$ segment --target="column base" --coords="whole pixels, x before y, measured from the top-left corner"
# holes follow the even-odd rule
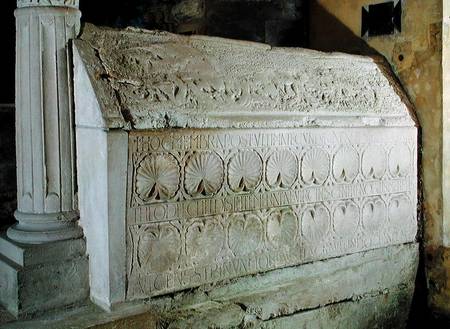
[[[0,304],[17,318],[28,318],[48,310],[60,308],[81,303],[87,300],[89,296],[88,261],[86,254],[85,241],[81,239],[66,240],[37,245],[25,245],[11,240],[3,232],[0,236]]]
[[[78,213],[76,212],[71,212],[48,214],[29,214],[16,211],[15,216],[18,222],[7,230],[7,237],[17,242],[27,244],[42,244],[57,241],[81,238],[83,235],[82,229],[77,225]]]

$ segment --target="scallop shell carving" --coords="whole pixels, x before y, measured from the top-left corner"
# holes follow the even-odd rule
[[[167,200],[173,197],[178,192],[180,177],[178,161],[171,154],[150,154],[141,161],[136,173],[136,190],[140,198],[144,201]]]
[[[341,202],[334,208],[333,215],[333,225],[335,233],[342,238],[353,236],[355,234],[358,227],[359,217],[359,210],[355,203],[351,202]]]
[[[232,157],[229,163],[228,170],[228,181],[231,189],[235,192],[245,192],[254,190],[258,185],[261,179],[262,173],[262,162],[260,158],[256,152],[252,151],[241,151]]]
[[[365,230],[369,233],[383,229],[386,223],[386,206],[384,202],[379,198],[370,198],[364,205],[362,209],[362,224]]]
[[[336,153],[333,160],[333,166],[332,173],[333,171],[333,176],[338,183],[350,183],[355,179],[358,174],[359,168],[359,158],[358,154],[354,148],[350,146],[344,146],[339,149]]]
[[[389,171],[393,177],[404,177],[408,175],[410,171],[411,167],[411,153],[407,145],[396,145],[391,149],[389,157]]]
[[[267,162],[266,169],[266,176],[267,182],[271,187],[275,188],[279,187],[283,188],[287,188],[291,187],[297,177],[298,173],[298,165],[296,157],[288,150],[282,150],[274,153],[270,156]]]
[[[386,154],[383,148],[379,146],[373,145],[367,148],[362,157],[362,172],[364,176],[368,179],[380,179],[384,176],[386,169]]]
[[[312,241],[320,241],[324,239],[327,235],[329,231],[330,225],[330,217],[329,213],[327,209],[324,205],[320,204],[310,205],[303,211],[302,215],[301,226],[302,234],[307,240]]]
[[[303,181],[308,184],[315,184],[319,185],[324,183],[327,178],[329,174],[330,166],[329,156],[324,150],[315,148],[316,149],[311,149],[304,154],[302,158],[301,169],[301,176]]]
[[[171,270],[178,260],[181,252],[181,237],[177,228],[170,224],[159,224],[157,225],[151,225],[144,227],[139,236],[138,243],[138,263],[143,270],[147,272],[163,272]]]
[[[224,177],[224,170],[222,161],[218,155],[212,152],[202,152],[200,153],[196,153],[191,157],[188,160],[185,167],[185,176],[184,183],[186,192],[192,196],[197,196],[201,195],[206,196],[210,196],[216,193],[221,188]]]

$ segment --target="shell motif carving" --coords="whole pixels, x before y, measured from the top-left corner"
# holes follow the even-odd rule
[[[329,213],[327,209],[323,204],[317,204],[308,206],[302,213],[301,225],[302,235],[310,241],[319,241],[324,239],[329,232],[330,224],[330,217]]]
[[[148,225],[140,233],[138,241],[138,260],[139,266],[149,272],[163,272],[171,270],[178,260],[181,252],[181,237],[177,228],[170,224]]]
[[[244,256],[255,252],[259,250],[263,242],[264,230],[260,219],[256,216],[251,214],[247,215],[239,214],[230,215],[230,223],[228,229],[228,246],[235,256]]]
[[[386,169],[386,154],[384,149],[380,146],[373,145],[366,149],[362,157],[362,172],[364,176],[368,179],[380,179],[384,176]]]
[[[344,146],[339,149],[336,153],[333,160],[333,166],[332,173],[333,171],[333,176],[338,183],[351,183],[355,179],[358,174],[359,170],[359,156],[357,152],[353,147],[349,146]]]
[[[271,214],[268,219],[267,226],[267,236],[268,240],[273,247],[277,249],[280,248],[288,249],[294,247],[297,239],[298,223],[297,218],[293,211],[289,210],[284,210],[282,211],[278,211]]]
[[[404,177],[408,175],[410,171],[411,167],[411,153],[407,145],[395,145],[391,150],[389,156],[389,171],[393,177]]]
[[[333,215],[333,225],[335,233],[342,238],[353,236],[356,232],[358,227],[359,217],[359,209],[356,204],[350,201],[345,202],[341,202],[334,208]]]
[[[186,234],[186,250],[187,254],[194,265],[205,265],[214,262],[224,246],[225,238],[224,230],[220,224],[210,219],[203,221],[197,221],[188,227]]]
[[[406,195],[397,195],[390,200],[388,210],[389,219],[392,224],[398,224],[398,225],[410,223],[413,216],[414,206],[413,208],[409,199]],[[398,226],[399,228],[402,226]]]
[[[197,196],[201,195],[206,196],[210,196],[216,193],[221,188],[224,177],[224,170],[222,161],[218,155],[213,152],[202,152],[200,153],[196,153],[188,159],[185,168],[185,177],[184,181],[186,192],[192,196]]]
[[[364,205],[362,211],[362,224],[365,230],[370,232],[373,231],[382,230],[386,222],[386,206],[384,202],[380,198],[376,197],[374,198],[370,198]]]
[[[179,165],[176,159],[171,154],[150,154],[143,159],[140,163],[136,173],[136,188],[138,196],[144,201],[167,200],[173,197],[179,189],[180,179]]]
[[[284,188],[288,188],[292,186],[296,179],[298,174],[298,165],[296,157],[288,150],[282,150],[274,153],[270,156],[267,162],[266,167],[266,176],[267,182],[271,187],[275,188],[279,187]]]
[[[325,151],[321,149],[315,148],[308,151],[303,155],[301,165],[301,176],[303,181],[308,184],[315,184],[320,185],[324,183],[327,178],[329,174],[330,166],[329,156]]]
[[[262,161],[257,153],[253,151],[240,151],[232,157],[229,163],[228,170],[228,181],[231,189],[235,192],[246,192],[254,190],[257,187],[261,180],[262,174]]]

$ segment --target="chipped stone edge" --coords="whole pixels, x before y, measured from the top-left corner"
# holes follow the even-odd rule
[[[88,41],[83,39],[81,34],[80,39],[74,40],[74,53],[78,52],[82,62],[86,69],[93,89],[99,100],[105,122],[105,128],[131,130],[138,130],[172,128],[287,128],[314,127],[392,127],[419,126],[412,104],[398,81],[394,76],[391,69],[381,57],[369,57],[339,53],[328,53],[325,60],[342,59],[350,59],[370,63],[374,63],[378,66],[400,100],[404,104],[407,111],[401,115],[379,115],[332,113],[328,112],[311,114],[307,113],[278,112],[242,112],[236,113],[216,112],[184,114],[174,109],[169,109],[165,111],[149,112],[145,118],[132,122],[128,120],[116,91],[104,80],[109,75],[98,54],[98,50]],[[190,43],[200,41],[234,44],[244,47],[260,47],[269,51],[292,51],[309,53],[317,53],[317,57],[324,53],[313,50],[298,48],[276,48],[266,44],[260,43],[206,36],[182,36],[163,31],[134,28],[117,29],[102,27],[97,27],[91,24],[85,24],[83,31],[94,28],[102,31],[128,33],[161,34],[168,41],[181,41]]]

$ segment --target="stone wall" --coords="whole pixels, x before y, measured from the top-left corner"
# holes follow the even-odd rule
[[[307,41],[306,24],[306,0],[300,0],[152,0],[148,1],[138,0],[123,2],[108,2],[108,12],[98,10],[104,1],[81,1],[81,9],[83,13],[84,21],[111,26],[123,27],[130,26],[140,27],[148,29],[159,29],[184,34],[202,34],[269,43],[278,46],[305,46]]]
[[[446,57],[442,52],[442,37],[443,3],[447,2],[440,0],[418,1],[403,1],[402,32],[386,36],[371,37],[367,39],[360,38],[361,30],[361,6],[380,2],[365,0],[344,0],[339,2],[332,0],[314,0],[311,5],[310,46],[316,50],[339,51],[368,54],[381,54],[387,59],[415,106],[418,119],[422,129],[422,164],[424,237],[428,274],[429,300],[434,309],[443,312],[449,312],[450,286],[448,279],[450,264],[447,249],[442,247],[446,244],[448,225],[445,220],[448,204],[448,179],[442,178],[450,176],[443,171],[447,166],[448,150],[446,132],[447,119],[443,104],[443,82],[442,59]],[[448,26],[445,30],[448,39]]]

